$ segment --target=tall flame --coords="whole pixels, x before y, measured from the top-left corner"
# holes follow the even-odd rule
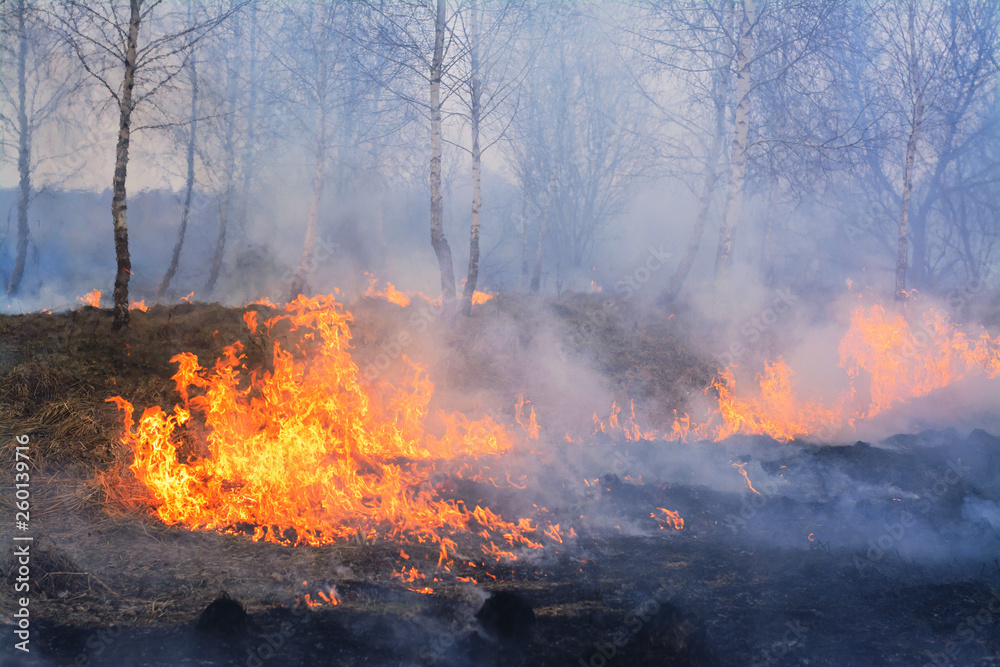
[[[228,531],[252,526],[254,539],[297,544],[321,544],[359,535],[441,543],[442,560],[456,546],[450,535],[460,530],[482,533],[491,546],[483,552],[500,553],[491,540],[502,537],[509,545],[542,546],[527,536],[539,530],[526,519],[511,524],[486,508],[467,509],[462,501],[439,497],[430,483],[436,467],[452,460],[494,456],[510,451],[513,443],[502,425],[487,416],[472,421],[461,413],[428,415],[433,386],[422,367],[408,360],[409,371],[403,385],[363,385],[349,350],[351,317],[333,297],[300,298],[285,305],[286,312],[262,323],[269,333],[279,326],[298,341],[299,356],[273,342],[273,371],[245,374],[240,342],[227,347],[211,369],[202,368],[194,354],[180,353],[171,360],[179,366],[173,378],[182,401],[168,413],[158,406],[148,407],[134,424],[132,404],[120,397],[111,398],[123,413],[124,441],[135,453],[131,470],[153,495],[157,514],[165,523]],[[179,462],[181,443],[203,432],[208,455]],[[257,330],[257,318],[245,316],[249,329]]]

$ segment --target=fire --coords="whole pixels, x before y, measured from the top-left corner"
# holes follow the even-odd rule
[[[476,290],[473,294],[471,301],[473,305],[481,305],[492,299],[494,295]]]
[[[676,530],[682,530],[684,527],[684,519],[680,516],[678,512],[662,508],[656,508],[665,515],[661,518],[654,513],[649,514],[654,519],[660,524],[661,531],[665,526],[669,526]]]
[[[130,303],[129,310],[138,310],[142,312],[147,312],[148,308],[145,303],[144,299]]]
[[[782,359],[766,364],[763,374],[759,376],[756,396],[738,396],[732,371],[725,371],[714,386],[718,393],[720,425],[692,427],[690,431],[709,435],[716,440],[736,433],[763,434],[782,440],[854,427],[858,421],[869,419],[911,399],[923,396],[966,377],[981,376],[992,378],[1000,377],[1000,337],[992,338],[984,329],[972,336],[948,321],[948,316],[930,307],[910,320],[902,313],[888,314],[879,304],[857,306],[852,312],[849,327],[839,345],[840,366],[846,374],[848,387],[838,399],[827,405],[799,398],[796,394],[792,370]]]
[[[193,291],[187,295],[183,297],[180,297],[180,301],[182,301],[190,303],[194,295]]]
[[[350,352],[352,316],[331,296],[308,299],[302,297],[284,306],[285,312],[261,323],[266,331],[296,342],[297,355],[273,342],[273,371],[246,370],[240,342],[228,346],[212,368],[203,368],[193,354],[181,353],[171,360],[179,366],[173,378],[181,400],[170,412],[152,405],[134,422],[132,404],[120,397],[111,398],[123,413],[123,439],[135,456],[130,469],[151,494],[157,515],[165,523],[232,533],[252,528],[253,539],[285,544],[325,544],[354,537],[367,540],[383,538],[440,544],[440,563],[446,563],[457,546],[451,536],[459,532],[478,533],[492,546],[483,551],[499,556],[514,555],[496,548],[494,540],[502,540],[511,547],[541,548],[534,536],[540,530],[528,518],[511,523],[485,507],[466,508],[462,501],[439,496],[430,482],[432,476],[482,457],[497,457],[514,447],[506,428],[487,416],[472,421],[462,413],[428,412],[434,387],[423,367],[404,358],[410,371],[400,387],[385,382],[365,385]],[[203,442],[203,449],[179,454],[182,442]],[[245,319],[250,330],[257,331],[257,312],[246,312]]]
[[[530,414],[526,420],[524,416],[523,411],[526,402],[522,396],[520,396],[515,407],[515,420],[522,428],[526,433],[528,438],[537,440],[539,436],[539,427],[537,423],[534,407],[530,405]]]
[[[384,290],[377,290],[377,279],[370,273],[366,272],[365,274],[369,279],[369,286],[365,294],[366,297],[375,298],[380,298],[403,307],[409,306],[411,298],[404,293],[400,291],[390,282],[386,281],[386,286]]]
[[[748,474],[746,470],[747,463],[737,463],[733,462],[732,464],[734,468],[738,470],[739,472],[744,478],[750,490],[755,494],[760,495],[759,491],[754,488]]]
[[[421,292],[405,292],[398,289],[390,282],[386,281],[386,286],[383,290],[378,288],[378,281],[370,272],[365,273],[369,280],[369,285],[364,296],[371,298],[379,298],[404,307],[408,306],[414,298],[419,298],[429,305],[436,306],[442,305],[442,297],[430,297]],[[482,305],[494,298],[493,294],[476,290],[473,294],[471,301],[473,305]]]
[[[314,600],[310,592],[296,599],[301,603],[311,608],[319,607],[325,604],[333,606],[340,604],[341,600],[335,586],[326,585],[316,590],[316,594],[321,600]],[[303,586],[307,586],[309,581],[302,581]]]
[[[634,401],[630,401],[628,414],[620,419],[621,409],[615,400],[612,405],[611,413],[606,422],[598,417],[596,412],[593,416],[594,426],[594,433],[600,432],[609,434],[619,433],[627,440],[633,441],[658,439],[661,435],[655,430],[645,431],[636,423]]]
[[[82,302],[89,306],[100,308],[101,290],[95,289],[81,297],[77,297],[77,300]]]
[[[794,370],[781,358],[766,363],[752,386],[739,385],[732,367],[722,370],[705,393],[716,395],[715,405],[702,420],[693,420],[689,414],[676,415],[669,432],[643,430],[636,424],[634,406],[625,417],[616,402],[607,421],[594,416],[595,430],[618,435],[628,440],[722,440],[736,434],[766,435],[783,442],[802,437],[831,435],[854,426],[894,407],[968,377],[1000,378],[1000,337],[991,337],[985,329],[969,332],[949,321],[948,315],[930,307],[918,313],[889,313],[879,304],[860,304],[851,312],[849,325],[837,348],[846,389],[836,398],[825,402],[799,396]]]

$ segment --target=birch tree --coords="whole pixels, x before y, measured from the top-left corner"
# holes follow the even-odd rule
[[[892,216],[893,292],[900,301],[911,287],[927,291],[961,264],[967,268],[963,279],[972,279],[982,268],[975,244],[989,246],[990,232],[979,236],[968,215],[970,203],[986,203],[997,184],[994,163],[986,157],[996,138],[994,97],[998,81],[1000,9],[992,2],[953,2],[931,3],[909,0],[899,3],[876,3],[872,9],[872,27],[866,31],[868,60],[849,69],[857,104],[871,117],[873,131],[864,144],[864,191],[877,215]],[[870,224],[876,239],[890,231],[877,224]]]
[[[121,0],[104,0],[100,2],[81,2],[72,0],[58,6],[57,13],[61,32],[86,71],[112,101],[118,116],[118,131],[116,145],[111,207],[117,268],[114,282],[113,330],[119,330],[129,324],[129,299],[128,288],[132,267],[129,249],[126,187],[132,133],[144,126],[133,126],[138,111],[150,105],[150,121],[157,110],[152,103],[156,96],[170,89],[175,79],[185,69],[190,48],[226,16],[221,12],[190,26],[165,0],[129,0],[127,5]]]
[[[753,58],[752,47],[752,32],[756,19],[754,0],[742,0],[739,34],[736,44],[735,61],[737,79],[735,98],[735,113],[731,153],[731,165],[729,186],[721,225],[714,272],[717,306],[721,299],[733,260],[733,246],[736,229],[741,214],[746,176],[747,156],[750,118],[751,64]]]
[[[188,72],[191,92],[189,117],[187,129],[186,154],[186,174],[181,219],[176,240],[168,267],[156,290],[156,299],[162,299],[171,281],[176,273],[187,229],[194,191],[195,181],[195,150],[197,142],[198,100],[198,81],[196,53],[192,46],[189,56]],[[191,1],[187,6],[187,17],[188,25],[192,24]]]
[[[68,62],[43,9],[29,0],[15,0],[0,6],[0,28],[6,37],[0,58],[0,122],[3,132],[16,137],[16,165],[18,177],[17,218],[17,238],[13,269],[6,286],[6,293],[13,296],[19,292],[24,276],[30,239],[28,210],[36,190],[34,175],[40,163],[56,157],[48,152],[41,152],[32,140],[41,128],[68,120],[60,116],[80,87],[80,71]]]
[[[511,0],[481,4],[476,0],[470,0],[467,9],[461,12],[459,36],[468,53],[468,69],[462,61],[452,68],[450,85],[464,108],[461,115],[468,121],[471,142],[472,199],[468,269],[462,296],[462,312],[470,316],[472,299],[478,283],[480,255],[480,217],[482,205],[482,162],[484,152],[505,138],[506,132],[519,110],[519,93],[528,70],[534,64],[537,46],[518,37],[534,7],[530,4]]]

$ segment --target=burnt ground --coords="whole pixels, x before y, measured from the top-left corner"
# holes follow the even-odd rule
[[[558,413],[578,438],[568,444],[551,418],[561,399],[545,400],[546,380],[525,387],[522,364],[538,364],[533,346],[551,336],[536,305],[487,303],[468,331],[432,331],[444,344],[420,349],[433,368],[441,368],[439,387],[474,406],[510,406],[519,392],[536,399],[546,452],[519,464],[539,481],[522,490],[459,480],[438,480],[441,494],[515,513],[536,502],[578,536],[537,551],[521,550],[513,563],[484,558],[476,539],[462,537],[449,572],[438,567],[435,545],[356,540],[320,547],[295,547],[253,542],[244,535],[201,532],[163,525],[141,509],[110,502],[95,474],[128,460],[117,441],[117,414],[103,399],[118,392],[140,405],[172,403],[169,356],[194,350],[204,362],[239,336],[249,355],[266,364],[262,343],[246,334],[241,310],[209,305],[154,307],[118,337],[108,335],[109,313],[88,308],[66,314],[2,317],[3,488],[0,526],[13,526],[12,436],[28,433],[32,444],[31,654],[15,651],[12,553],[2,559],[0,663],[16,665],[426,665],[1000,665],[1000,571],[997,504],[1000,499],[1000,439],[986,432],[930,432],[838,447],[737,437],[723,443],[638,442],[590,433],[589,405]],[[707,366],[685,348],[673,321],[596,317],[589,303],[563,302],[550,310],[577,335],[562,338],[563,355],[580,355],[610,379],[611,391],[663,396],[659,410],[684,409],[684,395],[705,385]],[[393,331],[407,326],[409,312],[376,301],[355,307],[359,366],[393,341]],[[679,511],[685,529],[662,528],[650,515],[662,507]],[[341,604],[308,608],[301,598],[335,592]],[[427,578],[407,584],[391,574],[402,567],[416,567]],[[758,494],[737,474],[731,462],[744,463]],[[516,312],[516,325],[500,315]]]

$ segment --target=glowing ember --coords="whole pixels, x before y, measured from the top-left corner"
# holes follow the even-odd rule
[[[307,593],[303,596],[297,598],[297,601],[309,607],[313,608],[323,606],[324,604],[334,606],[340,604],[341,600],[335,586],[326,585],[316,590],[316,594],[320,600],[313,599],[311,593]],[[304,587],[308,585],[308,581],[302,581]]]
[[[96,308],[100,308],[101,290],[95,289],[81,297],[77,297],[77,300]]]
[[[746,470],[747,463],[736,463],[732,463],[734,468],[738,469],[739,473],[743,476],[750,490],[755,494],[760,495],[760,494],[753,486]]]
[[[185,352],[171,359],[179,368],[173,378],[182,401],[168,413],[158,406],[148,407],[135,424],[132,405],[120,397],[111,398],[123,413],[123,440],[135,453],[131,470],[153,497],[157,515],[166,523],[231,532],[251,527],[254,539],[289,544],[323,544],[346,538],[369,540],[378,537],[440,543],[440,565],[457,546],[450,536],[459,531],[480,534],[491,546],[483,551],[503,558],[514,553],[497,549],[493,540],[502,540],[509,546],[540,548],[542,544],[528,536],[540,531],[528,518],[511,524],[485,507],[466,508],[463,502],[440,497],[430,483],[431,477],[481,457],[494,457],[511,450],[512,444],[505,428],[488,416],[472,421],[461,413],[428,415],[433,386],[421,367],[404,358],[410,370],[402,386],[363,384],[349,350],[351,317],[332,296],[301,298],[285,306],[286,313],[262,322],[265,329],[299,342],[297,356],[274,342],[272,371],[246,373],[239,342],[227,347],[211,369],[202,368],[194,355]],[[178,452],[182,442],[204,442],[203,457]],[[244,318],[252,332],[258,329],[256,313],[247,312]]]

